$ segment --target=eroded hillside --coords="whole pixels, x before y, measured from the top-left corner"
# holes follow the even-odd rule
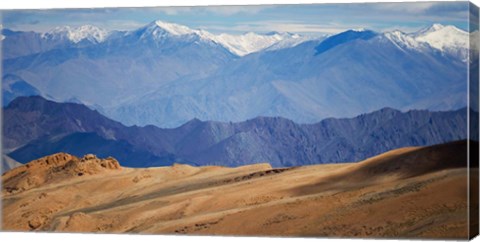
[[[213,166],[196,167],[177,164],[169,167],[138,169],[119,167],[115,159],[102,160],[92,156],[79,158],[66,154],[56,154],[14,169],[2,175],[3,229],[17,231],[56,231],[165,234],[266,235],[299,236],[446,238],[464,239],[468,238],[467,203],[467,142],[461,141],[437,146],[401,148],[357,163],[304,166],[285,169],[273,169],[268,163],[232,168]]]

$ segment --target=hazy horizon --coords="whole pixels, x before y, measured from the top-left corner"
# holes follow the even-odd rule
[[[418,2],[416,3],[377,3],[276,5],[220,6],[135,8],[66,9],[36,10],[2,10],[4,28],[21,31],[46,32],[56,27],[63,26],[69,26],[76,27],[84,25],[93,25],[109,30],[133,30],[156,20],[175,23],[194,29],[201,29],[214,33],[241,34],[247,32],[265,33],[273,31],[282,32],[289,32],[307,35],[319,35],[339,33],[348,29],[357,29],[362,28],[380,31],[399,30],[405,32],[412,32],[429,26],[435,23],[447,25],[453,25],[463,30],[468,30],[469,2]]]

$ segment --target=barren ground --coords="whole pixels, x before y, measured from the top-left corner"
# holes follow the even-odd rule
[[[115,160],[81,159],[65,154],[59,154],[31,162],[29,166],[18,167],[2,175],[3,230],[16,231],[53,231],[121,233],[169,234],[261,235],[276,236],[385,237],[414,237],[467,239],[467,185],[466,142],[456,142],[438,146],[397,149],[358,163],[318,165],[273,170],[268,163],[235,168],[215,167],[194,167],[186,165],[175,165],[171,167],[140,169],[119,167]]]

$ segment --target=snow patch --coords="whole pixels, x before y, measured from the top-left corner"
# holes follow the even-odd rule
[[[62,39],[67,39],[74,43],[78,43],[83,40],[87,40],[91,42],[98,43],[105,41],[109,34],[109,32],[103,29],[90,25],[82,25],[84,26],[75,27],[65,26],[61,27],[57,27],[43,34],[42,33],[42,38],[55,40]]]
[[[158,20],[156,22],[155,20],[156,27],[157,26],[163,29],[173,35],[185,35],[195,33],[195,31],[185,26],[177,24],[165,22]]]
[[[450,54],[458,57],[465,61],[466,61],[468,56],[469,40],[469,33],[450,25],[445,26],[440,24],[433,24],[431,27],[424,29],[410,35],[416,40],[416,41],[429,44],[430,46],[443,52],[444,53]]]
[[[403,50],[405,48],[417,50],[424,48],[424,45],[417,41],[412,37],[400,31],[396,30],[397,31],[388,32],[384,33],[384,37],[388,39],[393,43],[399,48]]]
[[[267,48],[275,44],[287,39],[297,39],[300,37],[297,35],[291,35],[287,33],[283,34],[282,33],[278,33],[267,35],[262,35],[251,32],[241,35],[221,34],[213,37],[213,40],[228,49],[232,52],[240,56],[242,56],[262,50]]]
[[[469,35],[468,33],[453,26],[444,26],[439,24],[435,24],[425,31],[422,31],[414,36],[417,41],[421,42],[425,42],[429,44],[433,47],[440,50],[445,51],[451,48],[468,48],[468,39]]]
[[[282,45],[277,46],[277,48],[287,48],[307,40],[307,39],[297,34],[272,32],[273,33],[261,34],[250,32],[240,35],[236,35],[223,33],[216,35],[204,30],[198,29],[192,29],[186,26],[158,20],[144,27],[144,32],[141,36],[141,38],[145,38],[151,36],[156,40],[160,40],[163,38],[170,36],[190,38],[193,36],[197,36],[202,40],[211,41],[222,46],[235,55],[242,56],[263,50],[280,42],[285,41]]]

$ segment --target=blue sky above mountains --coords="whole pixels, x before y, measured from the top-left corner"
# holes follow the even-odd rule
[[[464,30],[468,30],[468,22],[469,6],[468,2],[419,2],[415,3],[377,3],[355,4],[331,4],[231,6],[193,7],[130,8],[79,9],[57,10],[10,10],[2,13],[4,27],[16,30],[30,30],[44,32],[58,26],[78,26],[88,24],[94,25],[111,30],[128,30],[137,28],[157,19],[185,25],[194,28],[200,28],[215,33],[268,32],[272,31],[301,33],[306,34],[328,34],[341,32],[347,29],[366,28],[381,31],[397,29],[407,32],[415,31],[421,28],[429,26],[434,23],[440,23],[446,25],[453,25]]]

